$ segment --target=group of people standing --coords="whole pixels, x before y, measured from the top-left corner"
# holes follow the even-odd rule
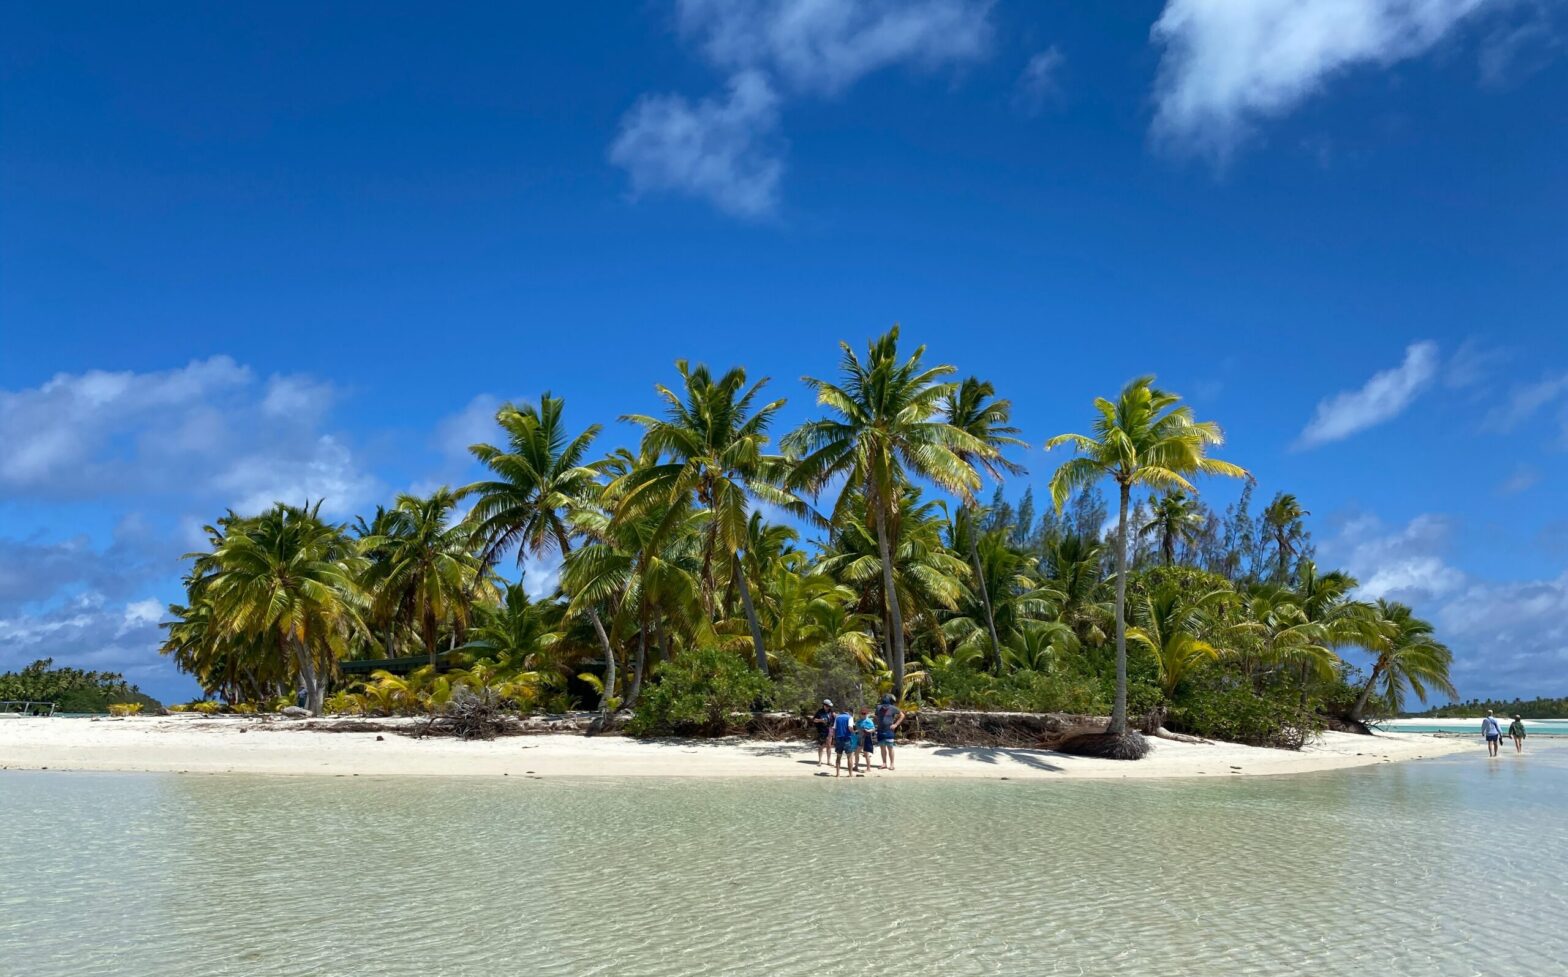
[[[1487,744],[1489,756],[1498,756],[1502,734],[1501,725],[1490,710],[1482,722],[1482,732]],[[1517,752],[1522,752],[1526,736],[1525,727],[1520,715],[1516,714],[1508,730],[1508,734],[1513,741]]]
[[[882,770],[894,771],[896,731],[906,717],[892,694],[885,694],[875,710],[862,706],[857,713],[853,708],[836,709],[831,699],[824,699],[812,719],[817,741],[817,762],[820,767],[831,754],[835,778],[846,772],[851,776],[862,775],[871,768],[876,752],[880,751]]]

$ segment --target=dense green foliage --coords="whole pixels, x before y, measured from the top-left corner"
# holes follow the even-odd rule
[[[486,473],[479,483],[398,500],[349,526],[324,521],[316,507],[280,506],[254,517],[229,513],[209,528],[210,548],[192,556],[186,604],[174,607],[165,650],[211,694],[263,708],[302,689],[313,711],[436,714],[462,690],[522,711],[631,708],[643,732],[722,728],[728,713],[760,704],[808,712],[824,696],[853,707],[892,691],[906,706],[1112,714],[1114,726],[1172,726],[1252,742],[1298,742],[1326,714],[1382,716],[1447,685],[1448,651],[1407,607],[1355,600],[1353,578],[1317,568],[1301,502],[1283,492],[1254,517],[1251,480],[1222,517],[1199,502],[1197,476],[1246,474],[1208,454],[1221,432],[1144,377],[1095,407],[1090,434],[1052,439],[1073,452],[1054,469],[1051,504],[1038,514],[1030,491],[1008,503],[1000,481],[1021,471],[1010,405],[987,383],[900,345],[896,328],[857,351],[845,345],[834,380],[807,379],[822,414],[774,440],[781,400],[761,401],[767,379],[677,362],[676,384],[653,388],[660,414],[628,414],[637,442],[600,452],[598,427],[572,429],[559,397],[500,407],[495,442],[471,446]],[[501,574],[504,561],[561,568],[555,592],[534,597]],[[353,659],[402,659],[394,670],[346,681],[338,665]],[[1344,667],[1336,649],[1365,648],[1375,660],[1364,677]],[[989,506],[979,500],[983,479],[999,483]],[[1114,521],[1101,486],[1116,490]]]
[[[711,735],[726,732],[732,714],[747,712],[767,699],[772,688],[767,678],[735,654],[715,649],[696,649],[679,657],[659,664],[653,673],[657,681],[642,697],[628,730],[635,735],[707,733]]]
[[[108,713],[112,705],[126,703],[135,704],[154,711],[162,708],[157,701],[147,696],[117,673],[97,672],[64,667],[54,668],[52,658],[36,661],[17,672],[0,674],[0,700],[19,700],[55,703],[57,711],[68,713]]]
[[[1530,700],[1514,699],[1510,701],[1473,699],[1440,706],[1418,713],[1401,713],[1402,716],[1413,718],[1469,718],[1482,715],[1489,711],[1508,716],[1518,715],[1525,719],[1568,719],[1568,697],[1549,698],[1540,697]]]

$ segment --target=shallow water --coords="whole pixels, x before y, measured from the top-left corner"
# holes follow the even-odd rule
[[[1568,955],[1568,746],[1488,760],[1483,754],[1291,777],[1140,783],[801,781],[645,781],[316,778],[7,772],[0,775],[0,975],[314,975],[797,974],[1446,975],[1560,974]]]

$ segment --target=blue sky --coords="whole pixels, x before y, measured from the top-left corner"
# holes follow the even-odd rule
[[[1149,371],[1227,429],[1226,455],[1306,503],[1322,561],[1355,571],[1367,593],[1410,601],[1455,647],[1463,695],[1568,693],[1568,519],[1558,501],[1568,452],[1567,126],[1568,10],[1557,0],[1186,0],[1093,4],[920,0],[843,2],[678,0],[564,12],[394,5],[9,4],[0,16],[0,670],[40,657],[122,670],[157,695],[192,691],[157,655],[159,609],[178,594],[178,557],[222,508],[321,495],[344,518],[402,491],[470,477],[463,446],[483,436],[497,400],[560,393],[575,424],[605,423],[605,448],[632,439],[618,414],[649,409],[678,356],[772,376],[793,423],[812,411],[797,377],[832,373],[840,339],[858,343],[896,321],[938,359],[995,381],[1035,448],[1022,457],[1038,487],[1052,470],[1039,442],[1088,423],[1089,399]],[[1234,486],[1210,485],[1211,502],[1229,502]]]

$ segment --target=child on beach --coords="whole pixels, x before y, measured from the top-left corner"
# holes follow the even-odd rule
[[[861,761],[864,769],[869,770],[871,765],[875,750],[876,726],[871,716],[871,710],[863,706],[860,711],[860,718],[857,726],[859,733],[858,739],[862,754]]]

